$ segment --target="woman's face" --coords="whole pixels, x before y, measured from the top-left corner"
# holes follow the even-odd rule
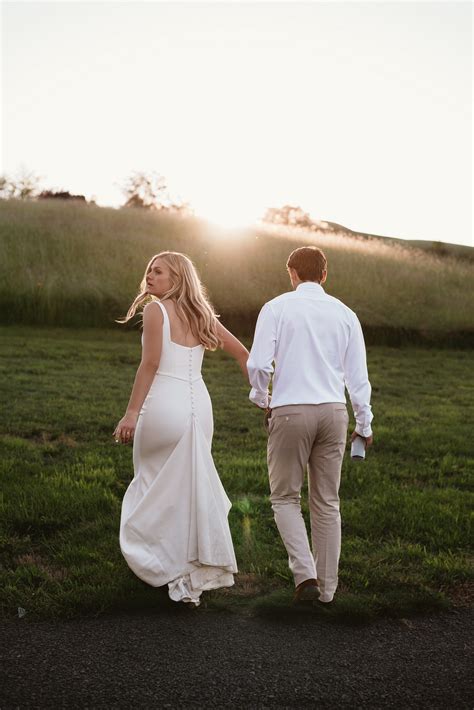
[[[156,258],[152,263],[146,275],[146,292],[159,298],[172,288],[172,284],[170,270],[169,268],[162,258]]]

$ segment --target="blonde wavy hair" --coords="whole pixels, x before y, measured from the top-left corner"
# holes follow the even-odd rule
[[[166,251],[155,255],[150,259],[141,282],[139,292],[129,308],[124,319],[116,321],[120,323],[126,323],[136,314],[137,310],[153,300],[173,299],[175,301],[177,314],[203,346],[209,350],[216,350],[221,344],[217,329],[218,317],[209,301],[194,264],[187,256],[178,252]],[[146,288],[147,284],[146,279],[153,263],[158,258],[162,259],[169,268],[172,285],[170,289],[159,299],[147,293]]]

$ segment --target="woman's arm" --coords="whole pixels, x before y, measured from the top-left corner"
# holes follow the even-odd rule
[[[218,321],[217,329],[218,331],[218,335],[222,343],[222,349],[236,359],[247,382],[249,382],[247,367],[247,361],[249,356],[249,352],[241,342]]]
[[[138,416],[152,383],[159,365],[161,355],[163,328],[163,315],[160,307],[153,303],[149,303],[145,307],[143,313],[143,342],[141,362],[137,370],[130,398],[125,415],[118,424],[114,432],[115,439],[126,443],[132,441]]]

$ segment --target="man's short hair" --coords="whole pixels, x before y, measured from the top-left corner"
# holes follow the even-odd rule
[[[323,275],[323,272],[327,270],[327,260],[322,250],[314,246],[299,247],[291,253],[287,261],[287,268],[293,268],[301,281],[315,281],[320,283]]]

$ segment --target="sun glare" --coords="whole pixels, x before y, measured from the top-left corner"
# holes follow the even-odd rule
[[[247,205],[241,204],[235,204],[217,199],[211,203],[196,206],[196,214],[217,227],[224,229],[242,229],[254,225],[262,216],[264,212],[264,208],[259,210]]]

